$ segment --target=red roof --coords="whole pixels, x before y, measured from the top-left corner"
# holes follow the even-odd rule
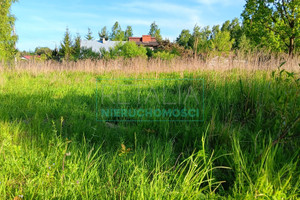
[[[29,55],[26,55],[22,57],[26,59],[28,60],[32,58],[33,57]]]
[[[27,60],[33,59],[35,57],[40,58],[40,55],[34,56],[30,55],[26,55],[21,58],[23,58]]]

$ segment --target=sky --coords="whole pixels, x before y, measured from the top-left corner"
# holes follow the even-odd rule
[[[59,47],[67,27],[70,31],[73,38],[78,32],[83,39],[90,27],[95,39],[99,39],[98,33],[105,25],[109,31],[113,25],[117,20],[125,31],[127,24],[133,27],[133,35],[138,37],[149,33],[150,25],[154,20],[161,30],[161,34],[164,39],[168,38],[172,41],[176,39],[180,33],[182,29],[188,29],[192,31],[196,23],[199,27],[210,26],[220,24],[227,20],[231,20],[236,17],[240,19],[240,15],[243,10],[245,0],[155,0],[148,1],[126,0],[112,0],[108,1],[96,0],[31,0],[20,0],[13,4],[11,11],[16,17],[16,22],[15,26],[18,37],[17,47],[19,50],[34,51],[36,47],[48,47],[52,49]]]

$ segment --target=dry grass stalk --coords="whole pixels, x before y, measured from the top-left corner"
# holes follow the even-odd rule
[[[291,59],[284,55],[280,56],[257,54],[258,55],[234,56],[221,57],[217,56],[205,60],[197,58],[176,58],[171,60],[151,59],[135,58],[126,60],[121,58],[113,60],[82,60],[75,62],[74,61],[68,62],[59,62],[51,60],[42,62],[34,61],[20,61],[12,69],[20,72],[24,71],[32,73],[43,73],[59,71],[70,71],[100,73],[110,72],[129,73],[170,72],[213,70],[224,71],[234,69],[239,69],[252,71],[255,70],[275,70],[282,62],[287,60],[287,62],[284,66],[285,69],[290,71],[299,72],[300,70],[299,65],[300,61],[298,57]],[[6,68],[0,65],[0,70],[11,70],[11,68]]]

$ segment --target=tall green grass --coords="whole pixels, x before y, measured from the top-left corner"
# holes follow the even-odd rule
[[[190,73],[132,74],[117,75],[113,73],[99,74],[80,72],[60,72],[33,74],[24,72],[0,72],[0,199],[12,199],[16,197],[27,199],[237,199],[300,199],[299,140],[300,127],[299,118],[300,109],[299,84],[296,74],[289,74],[280,70],[275,72],[257,71],[253,73],[232,70],[225,72],[210,71]],[[96,78],[162,78],[166,77],[181,78],[200,78],[205,80],[205,99],[204,122],[193,123],[189,122],[149,122],[108,124],[104,122],[97,122],[95,116]]]

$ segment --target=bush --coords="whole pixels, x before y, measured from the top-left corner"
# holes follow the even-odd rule
[[[118,57],[130,58],[137,57],[142,57],[146,58],[147,56],[147,51],[145,47],[140,47],[134,42],[127,42],[123,44],[121,43],[120,43],[113,48],[112,48],[108,51],[107,51],[104,49],[100,49],[102,57],[102,58],[107,59],[114,59]]]
[[[147,54],[146,52],[146,54],[148,58],[154,57],[153,56],[154,53],[153,50],[148,47],[146,47]]]
[[[142,57],[147,57],[147,51],[145,47],[140,46],[140,47],[134,42],[126,42],[122,47],[121,45],[120,51],[121,49],[120,55],[124,57],[125,58]]]
[[[163,51],[159,51],[153,54],[154,59],[155,58],[159,58],[163,60],[169,60],[173,59],[176,55],[169,52]]]
[[[37,47],[35,50],[35,54],[41,56],[45,57],[46,55],[46,59],[51,59],[52,57],[52,50],[50,48],[46,47]]]
[[[93,51],[92,48],[87,48],[89,49],[85,48],[81,48],[81,52],[79,53],[81,53],[80,58],[83,59],[91,59],[93,60],[98,59],[100,58],[100,54],[96,52]]]
[[[122,47],[122,43],[118,43],[114,48],[110,48],[109,51],[105,50],[105,48],[101,48],[100,50],[101,58],[108,59],[115,59],[120,56],[120,48]]]

